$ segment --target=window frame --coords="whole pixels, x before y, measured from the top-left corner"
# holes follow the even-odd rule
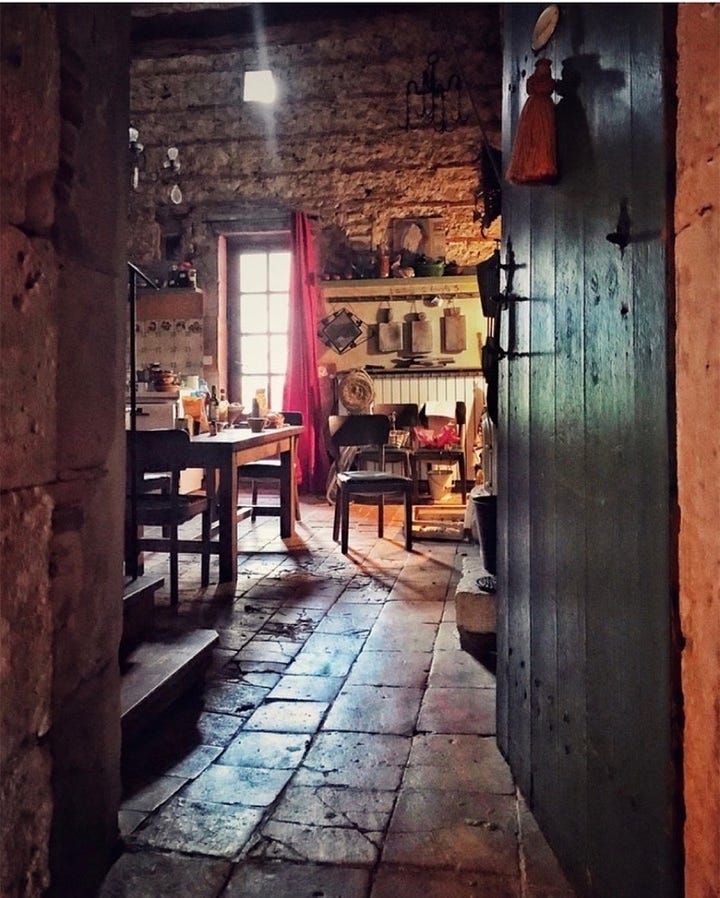
[[[283,230],[235,234],[227,237],[226,257],[227,261],[227,334],[228,358],[228,393],[230,400],[242,403],[248,412],[253,396],[244,396],[243,390],[242,351],[241,347],[242,333],[234,324],[241,316],[241,296],[239,280],[239,258],[241,254],[251,252],[292,252],[291,232]],[[283,397],[270,394],[267,400],[275,410],[280,410]],[[270,371],[268,358],[268,369],[265,373],[269,382],[273,375]],[[274,332],[268,330],[267,335],[269,340]]]

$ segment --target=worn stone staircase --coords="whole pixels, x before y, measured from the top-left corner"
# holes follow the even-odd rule
[[[177,632],[157,627],[154,613],[154,598],[156,590],[164,584],[164,578],[145,575],[139,577],[125,586],[123,600],[123,633],[120,649],[121,691],[121,716],[123,744],[128,744],[144,731],[172,704],[201,681],[211,660],[213,646],[218,642],[218,633],[213,630],[198,629],[188,632]]]

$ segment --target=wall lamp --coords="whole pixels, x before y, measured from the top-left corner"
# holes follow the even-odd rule
[[[141,163],[141,159],[143,159],[144,145],[140,142],[138,130],[130,125],[128,134],[129,140],[129,149],[131,161],[131,186],[133,190],[137,190],[139,185],[139,172]]]

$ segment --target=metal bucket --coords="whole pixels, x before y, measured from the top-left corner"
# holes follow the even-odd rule
[[[484,496],[480,495],[472,497],[474,505],[479,537],[485,568],[491,574],[495,575],[497,571],[496,551],[497,543],[497,497],[493,495]]]

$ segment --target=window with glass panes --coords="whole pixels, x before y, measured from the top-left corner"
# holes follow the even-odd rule
[[[280,243],[279,247],[261,248],[258,244],[233,245],[228,254],[228,316],[229,390],[231,400],[241,402],[248,413],[257,390],[265,390],[268,408],[275,411],[281,411],[288,355],[289,285],[291,253]]]

